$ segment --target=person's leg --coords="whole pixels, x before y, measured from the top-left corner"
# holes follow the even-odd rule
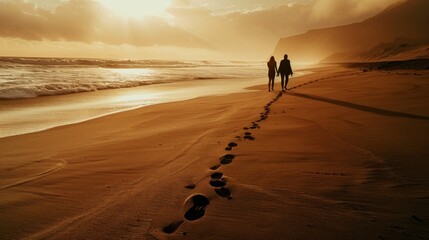
[[[274,81],[274,77],[272,76],[270,76],[268,85],[268,89],[269,91],[273,90]]]
[[[271,90],[274,91],[274,76],[271,80]]]
[[[269,77],[268,87],[268,91],[270,91],[271,77]]]
[[[284,82],[285,74],[283,73],[281,73],[281,87],[283,91],[284,89]]]
[[[289,75],[286,75],[285,85],[284,86],[284,90],[287,90],[287,86],[289,79]]]

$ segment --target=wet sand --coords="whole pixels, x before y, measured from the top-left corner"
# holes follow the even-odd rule
[[[110,115],[80,123],[58,127],[44,131],[0,139],[0,239],[28,238],[33,239],[310,239],[425,239],[429,237],[429,193],[428,164],[429,152],[427,137],[429,130],[429,84],[427,71],[364,71],[339,67],[321,68],[297,80],[292,77],[287,93],[268,92],[265,85],[253,87],[256,91],[219,96],[202,97],[196,99],[155,105]]]
[[[262,83],[261,79],[255,78],[245,79],[236,78],[238,79],[210,79],[195,81],[186,81],[164,84],[155,84],[141,87],[114,89],[99,91],[89,92],[23,99],[18,99],[8,100],[0,99],[0,137],[19,135],[48,129],[53,127],[81,122],[87,120],[114,113],[151,105],[190,99],[203,96],[222,95],[239,92],[244,92],[247,87]]]

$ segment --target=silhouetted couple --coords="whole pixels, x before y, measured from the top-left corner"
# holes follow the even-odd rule
[[[277,72],[277,76],[281,75],[281,82],[282,90],[287,90],[287,86],[289,79],[289,75],[292,77],[293,73],[290,62],[286,53],[283,60],[280,63],[279,68],[277,68],[277,64],[275,60],[274,56],[271,57],[269,62],[267,62],[268,70],[269,68],[268,75],[269,80],[268,87],[268,91],[270,91],[274,90],[274,79]]]

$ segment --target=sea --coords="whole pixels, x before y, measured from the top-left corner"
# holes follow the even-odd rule
[[[177,101],[212,95],[218,95],[250,90],[245,88],[256,85],[267,84],[267,69],[265,61],[256,62],[234,61],[226,61],[134,60],[63,58],[46,58],[0,57],[0,137],[6,137],[40,131],[58,126],[76,123],[118,112],[165,102]],[[295,75],[299,75],[305,73],[297,71]]]
[[[173,61],[151,60],[120,60],[98,59],[58,58],[32,58],[0,57],[0,99],[18,99],[96,91],[110,89],[126,88],[183,81],[202,81],[212,79],[236,79],[250,77],[261,77],[266,76],[264,62],[214,61]]]

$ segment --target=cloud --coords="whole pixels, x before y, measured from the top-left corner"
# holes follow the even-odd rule
[[[98,43],[115,46],[129,45],[139,47],[167,47],[200,49],[204,53],[224,54],[225,58],[232,59],[260,59],[270,55],[279,38],[303,33],[311,29],[347,24],[363,20],[377,13],[398,0],[319,0],[293,1],[267,0],[266,5],[261,5],[259,1],[236,1],[232,12],[230,8],[231,4],[228,0],[218,1],[208,1],[203,4],[199,1],[193,0],[172,0],[170,7],[166,10],[171,18],[148,16],[138,19],[126,18],[115,15],[107,9],[97,0],[68,0],[60,1],[56,0],[57,6],[48,10],[26,0],[0,1],[0,37],[15,38],[32,41],[73,42],[93,44]]]
[[[127,19],[114,15],[105,8],[99,2],[92,0],[71,0],[63,1],[52,11],[44,9],[33,3],[22,0],[0,2],[0,37],[18,38],[28,40],[43,41],[41,40],[60,41],[72,41],[88,43],[100,42],[115,45],[128,44],[138,46],[152,46],[156,45],[201,48],[210,48],[209,44],[181,28],[171,24],[164,18],[152,16],[147,16],[140,19]]]
[[[245,8],[241,8],[237,11],[224,11],[222,15],[218,11],[214,11],[208,6],[195,5],[193,0],[175,0],[172,5],[167,11],[175,17],[175,21],[186,30],[193,33],[210,42],[217,48],[232,55],[254,58],[267,56],[271,53],[279,38],[303,33],[311,29],[322,28],[332,26],[348,24],[361,21],[381,11],[397,0],[318,0],[302,2],[294,1],[296,2],[289,1],[283,4],[274,5],[268,8],[262,8],[258,6],[250,4]]]
[[[346,21],[347,19],[355,21],[362,20],[370,16],[374,15],[383,10],[388,6],[395,3],[399,2],[403,2],[405,0],[350,0],[346,1],[342,0],[315,0],[312,5],[312,11],[311,15],[316,21],[320,21],[320,20],[328,22],[332,25],[338,22]]]

